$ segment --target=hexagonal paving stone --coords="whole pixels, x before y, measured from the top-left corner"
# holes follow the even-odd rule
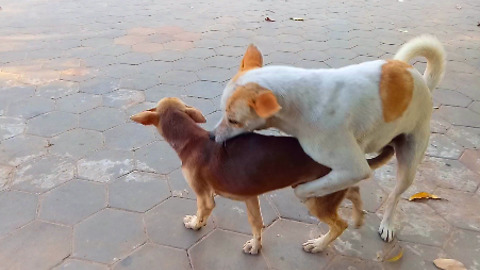
[[[55,270],[105,270],[110,269],[105,265],[88,261],[81,260],[75,259],[66,259],[58,266],[52,269]]]
[[[120,81],[121,80],[107,77],[103,77],[101,78],[94,78],[87,81],[83,82],[80,83],[80,91],[84,93],[97,94],[103,94],[107,93],[112,92],[119,89],[119,85]]]
[[[100,106],[102,102],[102,97],[99,95],[93,95],[82,93],[78,93],[62,98],[57,101],[57,110],[68,112],[76,113],[80,113],[94,108]]]
[[[134,90],[124,89],[120,89],[113,92],[108,93],[103,95],[103,102],[105,106],[123,109],[126,109],[139,103],[145,100],[144,92]]]
[[[0,90],[2,98],[0,102],[1,107],[0,110],[6,109],[7,105],[23,99],[25,99],[34,95],[35,91],[35,87],[33,86],[17,86],[13,87],[4,87],[0,88]]]
[[[196,199],[196,195],[195,193],[188,184],[182,173],[182,169],[178,169],[168,175],[168,182],[171,189],[172,195],[172,196],[176,197],[185,198]]]
[[[118,126],[104,132],[105,138],[105,142],[106,146],[117,149],[123,149],[128,150],[135,149],[150,143],[155,140],[154,132],[157,130],[151,126],[144,126],[140,124],[136,123],[127,123],[120,126]]]
[[[447,136],[452,139],[458,144],[466,148],[469,148],[480,149],[480,128],[476,128],[466,127],[455,126],[455,127],[450,128],[448,132],[447,131]]]
[[[6,191],[4,192],[0,192],[0,216],[2,217],[0,220],[0,238],[2,238],[16,229],[26,224],[34,219],[36,215],[36,212],[38,199],[36,195],[14,191]]]
[[[216,204],[214,209],[213,214],[217,227],[224,229],[238,232],[247,234],[251,234],[252,232],[250,224],[248,221],[246,206],[244,202],[231,200],[220,196],[215,196],[215,202]],[[263,195],[260,197],[261,211],[262,215],[264,224],[266,227],[273,223],[278,217],[270,204]]]
[[[454,159],[458,159],[462,153],[464,149],[458,145],[445,135],[441,134],[432,134],[430,137],[430,141],[426,153],[426,155],[434,157],[447,158]]]
[[[36,221],[17,231],[12,235],[0,241],[0,259],[4,268],[9,269],[49,269],[59,263],[70,254],[71,250],[72,236],[72,229],[67,227]]]
[[[207,99],[216,97],[221,95],[224,88],[224,84],[215,82],[203,81],[199,81],[194,83],[187,86],[186,87],[186,95],[189,96],[203,98],[207,98]]]
[[[467,149],[463,154],[460,159],[460,162],[464,164],[467,168],[474,172],[475,172],[480,175],[480,152],[479,150],[475,151],[470,149]]]
[[[446,90],[438,89],[437,91],[433,92],[433,98],[439,102],[444,105],[456,106],[461,107],[467,107],[472,101],[472,99],[456,91],[450,90]]]
[[[378,232],[378,228],[380,221],[375,214],[365,214],[365,223],[360,229],[349,228],[338,238],[332,243],[336,251],[343,255],[370,260],[377,260],[377,257],[383,258],[387,252],[391,249],[395,242],[385,243],[379,238]],[[342,208],[341,212],[344,217],[350,216],[344,213],[348,213],[351,211],[345,211]]]
[[[37,95],[43,97],[48,98],[55,99],[75,93],[79,92],[79,84],[75,82],[65,81],[55,81],[48,84],[41,86],[37,87],[36,92]]]
[[[207,115],[215,111],[216,109],[212,101],[206,99],[190,97],[181,97],[182,101],[186,104],[190,106],[194,107],[202,112],[202,114]]]
[[[177,97],[182,98],[185,94],[185,92],[182,86],[162,85],[161,85],[149,89],[145,91],[146,99],[147,101],[156,103],[165,97]]]
[[[365,211],[372,212],[372,213],[377,211],[387,197],[387,195],[379,186],[373,179],[368,179],[361,181],[358,185],[360,188],[360,192],[363,203],[363,207]],[[350,201],[345,199],[343,202],[344,205],[348,205],[350,208],[352,204]]]
[[[480,127],[480,114],[474,112],[468,109],[459,107],[442,106],[438,111],[441,116],[452,124],[461,126]]]
[[[235,72],[228,69],[222,68],[212,67],[208,67],[197,72],[199,79],[203,81],[219,82],[220,83],[230,80],[235,74]]]
[[[401,259],[395,262],[384,262],[382,265],[384,270],[402,270],[417,269],[434,270],[439,269],[434,266],[433,261],[438,258],[445,258],[447,257],[445,253],[441,248],[435,247],[419,244],[400,241],[397,245],[403,247],[403,255]],[[395,256],[399,253],[399,248],[393,248],[389,254],[384,257],[387,258],[391,258]]]
[[[72,256],[109,264],[118,260],[126,255],[146,241],[146,236],[143,227],[142,218],[140,214],[112,209],[105,209],[75,226],[74,235],[74,248]]]
[[[170,198],[146,213],[145,218],[146,227],[148,236],[151,241],[159,244],[186,249],[191,246],[207,234],[213,229],[213,219],[209,219],[206,226],[197,231],[185,228],[183,221],[184,215],[195,215],[197,208],[195,201],[187,199],[175,198]]]
[[[472,103],[468,108],[473,111],[480,114],[480,102],[478,101],[476,101]]]
[[[232,270],[241,269],[249,269],[253,270],[262,269],[268,269],[265,259],[261,256],[255,256],[243,254],[242,249],[244,243],[250,239],[250,237],[242,234],[220,230],[215,230],[214,232],[190,249],[189,252],[192,263],[195,269],[228,269]],[[218,254],[228,254],[228,256],[218,256]]]
[[[34,96],[35,97],[30,97],[16,102],[9,105],[8,110],[8,115],[18,117],[22,117],[26,119],[54,110],[55,102],[53,100],[46,98]]]
[[[78,159],[84,156],[88,153],[95,150],[100,148],[103,143],[103,137],[102,133],[96,131],[81,129],[76,129],[65,132],[56,137],[52,138],[50,142],[53,145],[50,147],[50,151],[52,154],[70,157],[74,159]]]
[[[68,225],[73,225],[92,214],[106,207],[106,191],[105,186],[95,183],[89,181],[73,180],[49,192],[45,193],[41,205],[39,212],[39,217],[40,219]]]
[[[164,84],[171,85],[173,85],[184,86],[199,80],[198,76],[193,72],[185,71],[169,71],[159,76],[161,80]]]
[[[444,189],[440,188],[435,191],[435,195],[436,195],[446,200],[430,201],[427,203],[439,214],[454,226],[459,228],[480,231],[480,215],[478,215],[478,209],[480,209],[480,198],[470,193],[462,192],[449,189]]]
[[[120,176],[128,173],[132,171],[134,166],[133,153],[129,151],[111,150],[102,150],[91,154],[84,158],[78,161],[78,175],[83,178],[100,182],[108,182]]]
[[[69,180],[73,179],[75,168],[74,164],[71,160],[64,158],[47,156],[30,161],[19,166],[14,177],[12,188],[17,190],[21,190],[29,192],[41,193]]]
[[[450,257],[460,261],[465,265],[467,269],[479,269],[480,259],[478,255],[480,251],[480,233],[466,230],[457,230],[452,234],[451,238],[445,247],[445,251]]]
[[[14,167],[2,165],[0,165],[0,191],[9,188],[10,183],[14,172]]]
[[[78,116],[74,114],[65,112],[54,111],[35,117],[28,121],[28,125],[27,132],[28,133],[45,137],[49,137],[54,136],[70,129],[72,129],[78,126]]]
[[[451,226],[426,204],[420,203],[413,203],[405,200],[401,200],[398,205],[396,215],[396,220],[401,224],[395,224],[397,229],[397,233],[396,237],[401,240],[433,246],[441,247],[448,238],[451,230]],[[384,209],[383,208],[376,214],[382,219]]]
[[[335,253],[332,248],[328,248],[323,252],[315,254],[311,254],[303,251],[302,244],[308,240],[319,236],[319,230],[317,226],[288,220],[279,220],[270,227],[265,230],[263,236],[263,246],[261,251],[264,256],[271,267],[275,269],[320,269],[326,266],[333,257]]]
[[[109,205],[112,207],[125,209],[133,211],[144,212],[153,207],[157,204],[171,196],[165,176],[139,172],[133,172],[114,181],[109,184]]]
[[[480,175],[477,174],[468,169],[458,161],[454,160],[436,158],[426,157],[418,169],[416,182],[420,182],[426,180],[433,180],[439,187],[458,190],[459,191],[474,192],[480,183]]]
[[[169,247],[161,246],[149,243],[141,247],[132,254],[116,264],[112,269],[118,270],[129,269],[133,270],[142,269],[170,269],[187,270],[191,268],[186,251]]]
[[[19,118],[7,117],[1,117],[0,115],[0,140],[3,140],[11,138],[22,133],[25,129],[25,124],[23,120]]]
[[[131,76],[122,78],[120,82],[120,88],[123,89],[146,90],[160,84],[161,83],[160,79],[156,76],[149,74],[136,74]]]
[[[22,163],[45,154],[47,152],[46,147],[48,147],[48,143],[47,140],[39,137],[28,135],[20,135],[13,138],[4,141],[0,146],[0,163],[8,164],[13,166],[17,166]]]
[[[167,174],[173,171],[181,166],[180,160],[176,153],[170,145],[166,142],[163,141],[159,141],[143,147],[135,151],[136,168],[143,171],[153,172],[161,174]]]
[[[451,128],[452,125],[438,114],[434,112],[432,115],[431,122],[431,132],[434,133],[442,133],[442,134],[446,133],[449,128]]]
[[[309,214],[307,207],[295,196],[293,189],[289,188],[284,189],[265,194],[272,202],[274,206],[279,210],[280,216],[286,218],[296,220],[313,224],[317,224],[319,221],[317,218]]]
[[[125,113],[121,110],[115,108],[103,107],[99,107],[81,114],[80,116],[79,125],[81,127],[89,129],[93,129],[101,131],[104,131],[111,128],[119,125],[126,122],[126,117]]]
[[[218,123],[221,119],[223,115],[224,114],[220,111],[215,111],[217,112],[214,112],[205,116],[207,121],[206,123],[202,124],[200,124],[201,127],[209,131],[213,130]]]

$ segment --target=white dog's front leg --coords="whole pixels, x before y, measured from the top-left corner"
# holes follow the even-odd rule
[[[364,179],[368,178],[371,174],[371,170],[363,152],[356,143],[351,140],[347,140],[341,137],[332,139],[336,141],[330,144],[324,140],[320,143],[317,141],[306,144],[302,144],[303,149],[316,161],[324,165],[332,168],[331,172],[325,176],[313,181],[299,185],[294,190],[297,197],[303,200],[312,197],[324,196],[340,190],[346,189]],[[315,147],[309,147],[312,143],[316,143]]]

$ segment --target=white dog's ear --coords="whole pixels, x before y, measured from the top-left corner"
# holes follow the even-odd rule
[[[144,111],[131,116],[130,119],[134,121],[135,122],[145,125],[158,125],[159,121],[159,115],[156,111],[148,110],[149,111]]]
[[[263,66],[263,59],[262,55],[260,51],[255,45],[251,44],[250,44],[246,51],[246,52],[242,60],[240,68],[240,71],[244,71],[255,68],[259,68]]]
[[[257,115],[263,118],[268,118],[272,116],[278,112],[281,108],[275,96],[272,91],[268,90],[267,90],[260,92],[253,100],[250,105],[255,111]]]

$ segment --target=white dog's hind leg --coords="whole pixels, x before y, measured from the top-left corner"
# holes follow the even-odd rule
[[[411,185],[415,177],[417,166],[421,161],[428,145],[429,135],[429,127],[425,127],[420,131],[411,135],[405,136],[405,138],[395,143],[395,149],[397,160],[397,181],[394,190],[390,193],[386,203],[385,212],[379,228],[379,232],[380,236],[384,241],[388,242],[392,241],[395,235],[394,222],[394,213],[402,193],[406,191]]]
[[[296,196],[303,200],[309,197],[315,197],[324,196],[329,194],[349,187],[364,179],[368,178],[371,174],[371,170],[365,157],[365,155],[352,136],[350,138],[339,135],[332,137],[328,140],[318,140],[314,138],[304,144],[304,140],[300,140],[302,147],[306,153],[316,161],[332,168],[331,172],[325,176],[316,180],[299,185],[294,189]]]

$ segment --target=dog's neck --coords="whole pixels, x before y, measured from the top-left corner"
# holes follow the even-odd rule
[[[182,161],[186,158],[194,145],[200,140],[208,139],[208,133],[194,122],[186,113],[173,109],[169,109],[161,114],[160,119],[159,126],[161,130],[161,133],[164,138],[171,146],[175,150]]]

